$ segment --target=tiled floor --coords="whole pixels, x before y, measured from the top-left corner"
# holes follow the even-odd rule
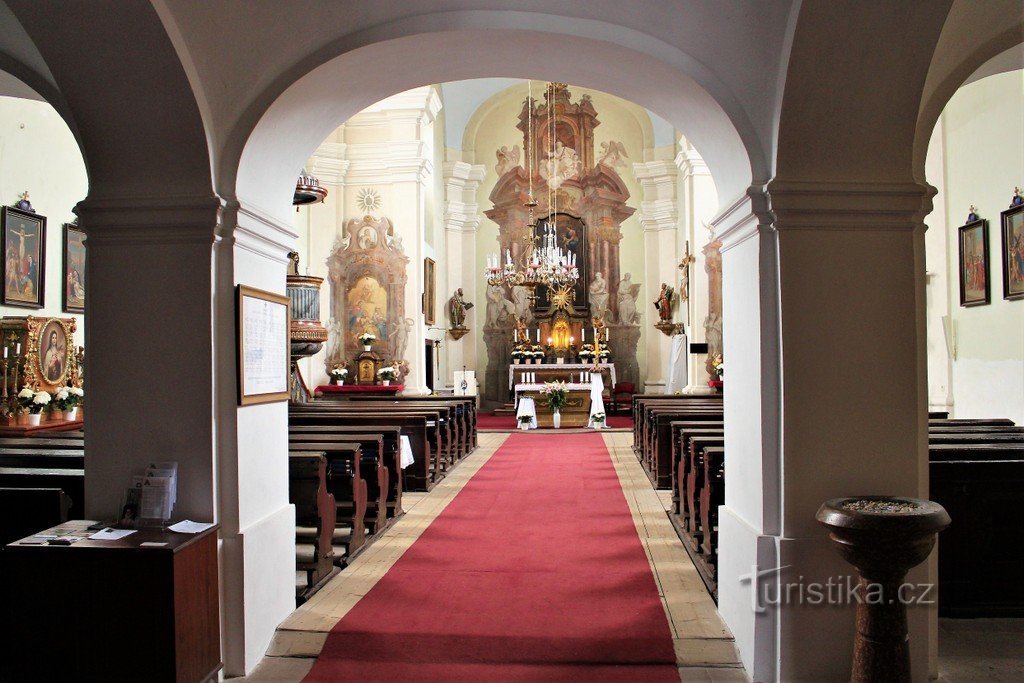
[[[717,611],[665,514],[665,502],[653,489],[630,448],[632,437],[630,433],[606,432],[604,437],[658,585],[674,638],[681,679],[685,681],[746,681],[747,677],[738,662],[732,637]],[[500,433],[481,433],[479,448],[428,494],[403,494],[406,515],[378,541],[282,624],[266,656],[250,677],[235,680],[258,681],[299,681],[309,671],[331,628],[388,570],[474,474],[484,465],[508,436]]]
[[[958,683],[962,681],[983,681],[995,683],[1024,682],[1024,619],[939,619],[939,681],[943,683]]]

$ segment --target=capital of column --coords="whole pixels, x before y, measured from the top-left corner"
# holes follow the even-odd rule
[[[398,182],[426,182],[434,167],[426,142],[419,140],[401,140],[376,143],[349,144],[346,148],[349,165],[342,183],[350,185],[388,184]]]
[[[710,221],[716,238],[722,242],[721,252],[723,252],[759,234],[764,230],[773,230],[774,216],[770,210],[769,197],[763,186],[751,185],[744,194],[738,197]]]
[[[222,201],[213,194],[201,196],[136,197],[88,197],[77,204],[74,209],[90,245],[96,246],[102,243],[133,244],[177,243],[213,243]]]
[[[928,184],[913,182],[879,183],[875,182],[784,180],[775,179],[766,186],[772,209],[780,230],[911,231],[922,229],[924,217],[932,211],[932,199],[938,190]]]
[[[307,162],[307,171],[317,178],[321,183],[338,185],[342,183],[351,162],[347,158],[347,151],[348,145],[345,143],[323,142]]]
[[[443,217],[446,230],[457,232],[475,232],[481,221],[478,203],[476,201],[476,192],[487,171],[483,165],[475,165],[459,161],[448,161],[443,163],[442,168],[446,198]]]
[[[697,176],[711,176],[710,172],[706,163],[699,153],[693,149],[681,149],[676,156],[674,161],[676,166],[682,173],[684,180],[690,177]]]
[[[639,220],[645,232],[668,230],[676,230],[678,219],[677,186],[678,170],[672,160],[654,160],[646,162],[637,162],[633,164],[634,175],[640,183],[644,198],[640,206]]]

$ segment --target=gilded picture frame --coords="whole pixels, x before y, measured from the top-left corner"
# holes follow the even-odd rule
[[[426,325],[434,325],[436,321],[436,262],[432,259],[428,257],[424,259],[424,278],[423,311]]]
[[[958,228],[959,259],[958,259],[960,302],[961,307],[969,307],[989,304],[991,293],[989,262],[988,223],[987,219],[979,219]]]
[[[0,214],[0,241],[3,284],[1,300],[4,305],[39,310],[45,306],[46,217],[4,205]]]
[[[63,235],[62,310],[67,313],[84,314],[86,289],[85,278],[86,274],[85,267],[86,252],[85,241],[85,232],[76,225],[72,224],[63,224]]]
[[[236,293],[238,376],[238,403],[243,406],[288,400],[290,396],[290,297],[238,284]]]
[[[1001,212],[1001,235],[1002,255],[1001,259],[1003,290],[1003,299],[1008,300],[1024,300],[1024,204],[1020,204]]]

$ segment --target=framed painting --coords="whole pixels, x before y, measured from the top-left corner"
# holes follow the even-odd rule
[[[958,228],[959,244],[959,271],[960,305],[965,307],[990,304],[988,227],[988,222],[984,219],[979,219]]]
[[[290,324],[289,297],[257,289],[240,284],[237,289],[238,382],[240,406],[289,400],[290,358],[289,328]]]
[[[64,312],[84,314],[85,300],[85,232],[73,224],[65,224],[63,239],[63,287],[62,304]]]
[[[1024,299],[1024,204],[1019,204],[1001,213],[1002,270],[1003,288],[1003,297],[1007,300],[1017,300]]]
[[[4,206],[0,215],[0,228],[2,235],[3,305],[39,309],[44,307],[46,217],[11,207]]]
[[[424,279],[423,310],[426,325],[434,325],[436,320],[436,262],[429,257],[424,259]]]

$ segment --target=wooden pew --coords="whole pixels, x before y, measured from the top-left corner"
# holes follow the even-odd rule
[[[334,566],[335,560],[333,541],[337,512],[335,498],[327,491],[327,459],[324,453],[303,453],[291,452],[289,456],[289,500],[296,507],[296,572],[305,574],[304,583],[300,584],[297,576],[297,603],[302,604],[332,576],[338,571]]]
[[[7,544],[67,521],[72,501],[61,488],[0,488],[0,549]]]
[[[952,523],[941,535],[939,545],[939,615],[953,617],[1022,617],[1024,613],[1024,528],[1018,519],[1024,505],[1024,443],[1019,441],[1020,433],[1005,433],[1006,425],[995,425],[988,444],[984,442],[985,434],[977,430],[961,435],[966,438],[957,443],[952,433],[930,434],[929,454],[930,498],[944,506],[951,516]]]
[[[294,407],[290,413],[292,422],[300,416],[318,415],[355,417],[358,421],[354,424],[397,424],[395,420],[405,416],[422,416],[425,420],[425,430],[434,456],[430,464],[430,481],[433,483],[440,480],[445,474],[452,446],[452,427],[446,420],[446,411],[432,408],[413,407],[397,409],[393,407],[385,411],[368,404],[334,402],[330,404],[323,402],[316,402]],[[369,422],[365,420],[384,418],[383,421]]]
[[[291,425],[289,429],[290,439],[294,435],[300,435],[305,442],[336,441],[343,443],[359,442],[371,444],[371,448],[376,449],[377,438],[381,440],[381,460],[388,469],[387,518],[391,519],[401,516],[404,512],[402,507],[403,473],[401,466],[401,428],[384,426],[334,425]]]
[[[467,452],[471,452],[478,446],[477,409],[475,397],[452,396],[444,395],[418,396],[397,396],[385,398],[355,394],[348,395],[342,394],[331,394],[322,398],[326,400],[333,400],[386,403],[405,403],[420,404],[433,402],[438,403],[453,404],[456,408],[456,417],[462,421],[466,429]]]
[[[337,511],[334,538],[335,543],[339,543],[344,547],[346,561],[350,561],[366,542],[367,483],[360,470],[361,455],[359,447],[348,444],[290,442],[289,447],[291,452],[304,452],[323,453],[328,460],[327,482],[329,491],[334,497]]]
[[[704,485],[700,493],[700,516],[703,535],[701,545],[701,551],[706,555],[713,570],[717,570],[718,523],[719,507],[725,503],[724,472],[724,463],[725,449],[721,447],[705,447],[704,452]]]
[[[84,517],[84,470],[79,468],[42,467],[12,467],[0,466],[0,488],[58,488],[62,490],[71,498],[72,502],[69,512],[69,519],[80,519]]]
[[[676,452],[676,471],[673,486],[676,509],[684,529],[688,527],[690,519],[695,513],[688,503],[688,498],[686,493],[692,460],[690,453],[690,444],[693,437],[704,436],[715,436],[724,437],[724,427],[721,421],[687,421],[680,424],[676,431],[677,437],[674,447]]]
[[[381,533],[388,525],[387,508],[387,500],[389,488],[389,471],[383,460],[383,438],[378,435],[374,439],[366,435],[348,437],[338,434],[311,434],[303,432],[300,427],[290,428],[289,443],[300,445],[296,450],[306,450],[314,444],[324,444],[327,449],[333,444],[339,444],[360,447],[360,461],[359,470],[367,485],[367,507],[365,519],[367,525],[373,534]]]
[[[334,401],[327,404],[332,408],[376,412],[387,414],[398,412],[436,411],[439,415],[436,427],[442,437],[437,443],[442,455],[441,462],[446,471],[469,453],[469,427],[465,422],[465,416],[457,404],[437,401],[431,401],[424,397],[414,402],[371,397],[367,399],[340,402]]]
[[[331,427],[336,426],[366,428],[376,431],[382,428],[399,428],[402,435],[409,437],[415,463],[403,471],[403,490],[428,491],[434,486],[433,470],[438,455],[433,451],[428,436],[427,417],[423,415],[368,415],[336,413],[325,411],[310,411],[296,412],[292,411],[289,417],[290,425]]]

